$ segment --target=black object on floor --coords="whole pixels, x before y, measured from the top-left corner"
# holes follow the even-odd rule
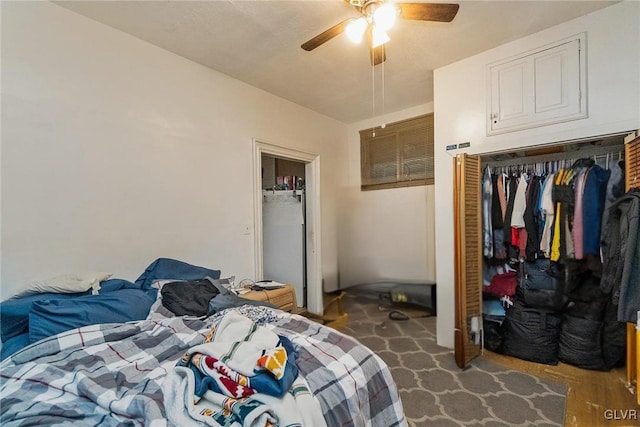
[[[410,319],[410,316],[405,313],[402,312],[397,310],[393,310],[389,312],[388,317],[390,320],[405,321]]]
[[[406,303],[418,305],[429,310],[435,317],[436,313],[436,282],[413,282],[391,281],[381,281],[379,282],[368,283],[351,286],[346,289],[349,293],[359,296],[371,298],[378,300],[380,304],[388,306],[394,303]]]

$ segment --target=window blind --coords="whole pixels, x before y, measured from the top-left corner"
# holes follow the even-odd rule
[[[373,128],[360,131],[361,147],[361,190],[369,190],[433,184],[434,169],[433,154],[434,136],[433,113],[415,118],[389,124],[384,128]]]

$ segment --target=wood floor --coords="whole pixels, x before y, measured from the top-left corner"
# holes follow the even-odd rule
[[[530,362],[487,351],[485,351],[483,357],[507,367],[534,375],[566,383],[568,387],[565,417],[565,426],[573,427],[628,426],[640,426],[640,407],[637,403],[635,397],[627,387],[626,371],[625,367],[615,368],[607,372],[586,370],[562,363],[557,366],[553,366]],[[341,304],[335,304],[337,294],[325,295],[325,305],[328,309],[325,313],[329,320],[344,315]]]
[[[640,426],[640,406],[636,403],[635,396],[627,389],[626,369],[622,367],[605,372],[587,370],[561,363],[556,366],[547,365],[525,361],[491,352],[485,351],[485,358],[519,371],[546,378],[566,383],[568,387],[565,417],[565,426],[578,427],[605,426]]]

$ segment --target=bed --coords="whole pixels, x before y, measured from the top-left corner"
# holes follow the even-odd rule
[[[0,364],[0,424],[4,426],[65,424],[111,426],[220,425],[407,426],[397,389],[386,364],[370,350],[349,336],[300,316],[258,303],[240,304],[232,296],[228,307],[219,303],[215,312],[206,316],[176,315],[162,304],[161,284],[205,278],[219,281],[219,271],[193,266],[180,261],[162,258],[151,264],[133,284],[102,281],[98,295],[111,295],[102,302],[104,309],[118,312],[118,295],[124,291],[126,300],[134,300],[139,312],[144,298],[150,303],[145,318],[105,323],[93,323],[62,331],[70,325],[82,324],[80,311],[84,309],[85,323],[89,323],[88,301],[95,289],[54,300],[58,293],[39,293],[16,298],[31,302],[32,316],[26,321],[27,335],[34,319],[33,342],[25,344],[24,326],[11,299],[0,303],[3,334],[9,336],[8,330],[18,330],[5,343],[20,336],[20,348],[8,354]],[[41,330],[42,324],[54,319],[57,312],[62,317],[71,312],[72,322],[54,322],[50,331]],[[141,299],[132,298],[134,288],[146,296]],[[49,298],[44,305],[48,312],[37,305],[44,298]],[[75,311],[74,300],[81,302]]]

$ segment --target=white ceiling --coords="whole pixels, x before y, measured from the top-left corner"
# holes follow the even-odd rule
[[[276,95],[346,123],[350,123],[433,101],[433,70],[450,63],[616,3],[612,1],[447,1],[460,4],[459,12],[451,23],[399,20],[389,33],[391,40],[387,45],[387,62],[372,69],[367,46],[353,44],[342,34],[310,52],[300,49],[302,43],[341,21],[359,15],[354,8],[342,0],[324,1],[302,0],[295,1],[245,0],[207,1],[166,0],[162,1],[56,1],[57,4]]]

